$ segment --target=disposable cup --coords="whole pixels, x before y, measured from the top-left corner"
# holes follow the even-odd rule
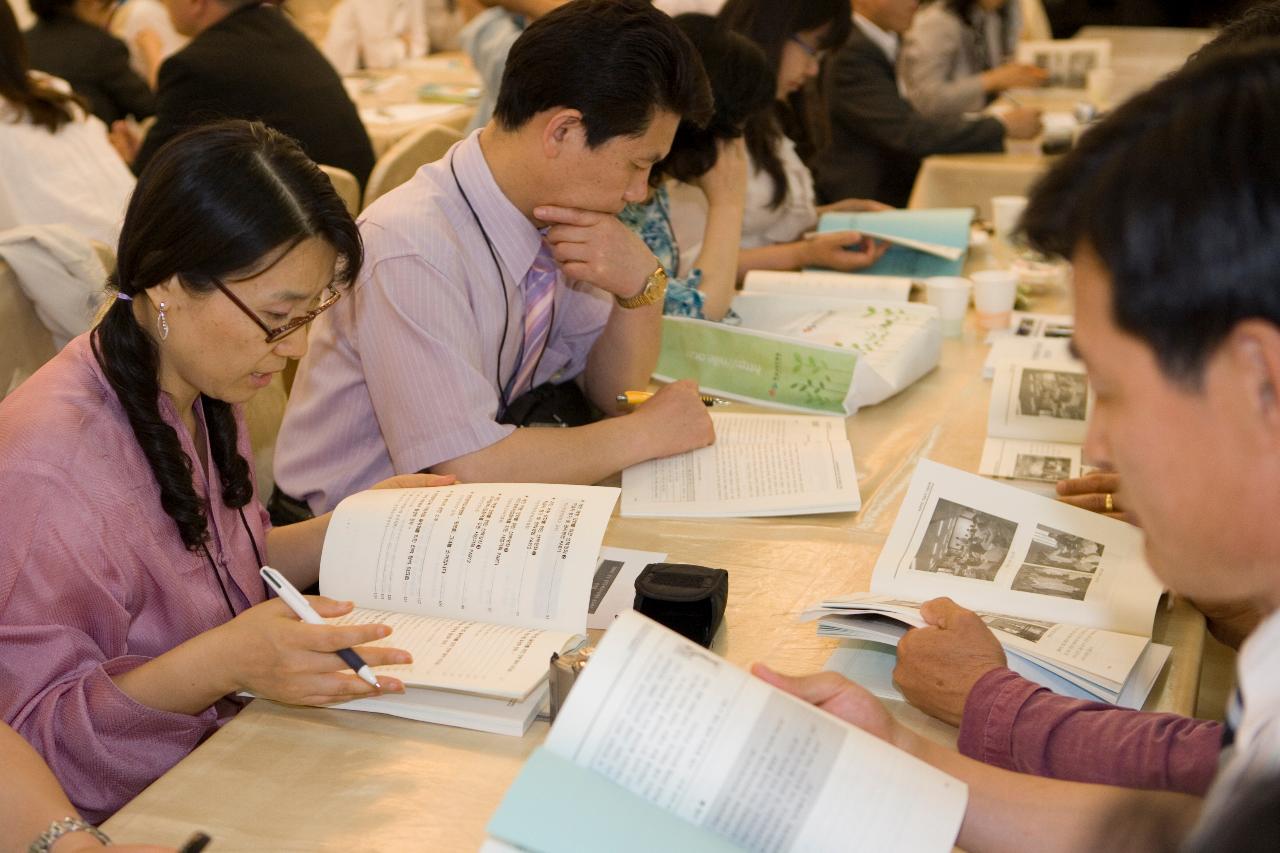
[[[1115,82],[1115,71],[1110,68],[1094,68],[1087,72],[1086,79],[1086,94],[1090,102],[1097,106],[1105,106],[1110,102]]]
[[[1022,196],[998,196],[991,199],[995,234],[998,239],[1009,241],[1028,202],[1027,198]]]
[[[969,279],[961,277],[934,277],[926,279],[927,302],[939,310],[942,335],[949,337],[957,337],[962,333],[965,314],[967,309],[972,284]]]
[[[1009,326],[1017,288],[1017,276],[1012,270],[986,270],[973,273],[974,303],[979,325],[985,329],[1001,329]]]

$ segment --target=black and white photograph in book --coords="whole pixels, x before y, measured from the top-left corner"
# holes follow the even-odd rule
[[[1067,569],[1091,574],[1095,573],[1104,551],[1104,545],[1077,535],[1066,533],[1041,524],[1037,526],[1030,548],[1024,562],[1055,568]]]
[[[982,615],[983,621],[993,630],[1016,636],[1031,642],[1038,642],[1052,625],[1048,623],[1017,619],[1002,616]]]
[[[1010,587],[1016,591],[1084,600],[1094,578],[1105,547],[1100,543],[1038,524],[1033,539],[1023,564]]]
[[[1042,595],[1048,595],[1084,601],[1093,578],[1092,574],[1048,567],[1035,564],[1026,563],[1020,568],[1011,585],[1011,590]]]
[[[1017,529],[1016,523],[945,499],[939,499],[911,567],[916,571],[944,574],[984,581],[993,581],[1005,560]]]
[[[1046,417],[1067,420],[1085,421],[1087,411],[1088,385],[1085,374],[1081,373],[1039,369],[1024,369],[1021,375],[1019,386],[1019,414],[1023,416]]]
[[[1021,479],[1041,480],[1051,482],[1056,482],[1069,477],[1071,469],[1071,459],[1067,457],[1059,457],[1018,453],[1015,460],[1013,477]]]
[[[1071,40],[1051,42],[1025,42],[1019,47],[1018,60],[1038,66],[1049,73],[1045,85],[1051,88],[1086,90],[1090,71],[1109,65],[1109,45],[1099,43],[1095,40]]]

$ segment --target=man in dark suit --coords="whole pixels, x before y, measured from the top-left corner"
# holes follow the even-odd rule
[[[316,47],[276,8],[251,0],[165,0],[176,30],[193,38],[186,47],[166,60],[158,71],[156,120],[132,163],[138,173],[162,145],[185,128],[218,118],[237,118],[261,121],[295,138],[315,162],[347,169],[364,185],[375,161],[367,133],[336,72]]]
[[[920,115],[900,93],[895,68],[899,37],[908,29],[917,6],[916,0],[853,0],[855,26],[849,40],[824,64],[822,87],[830,118],[830,140],[812,163],[818,192],[824,199],[871,198],[896,206],[906,206],[922,158],[933,154],[1002,151],[1006,136],[1018,139],[1032,138],[1040,132],[1039,112],[1017,108],[999,117],[930,119]]]
[[[63,79],[88,102],[91,112],[108,125],[129,116],[141,120],[154,114],[155,97],[144,80],[130,67],[128,47],[106,31],[107,22],[115,6],[112,2],[73,3],[69,0],[33,0],[30,5],[39,20],[25,35],[31,67]]]

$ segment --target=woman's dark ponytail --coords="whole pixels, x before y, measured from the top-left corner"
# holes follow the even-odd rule
[[[159,408],[158,356],[154,342],[141,328],[134,317],[131,301],[117,300],[108,308],[92,336],[94,354],[121,404],[158,484],[162,508],[176,523],[185,547],[195,550],[207,539],[207,520],[205,506],[194,490],[192,466],[175,429],[162,418]],[[113,290],[115,282],[111,280],[108,287]]]
[[[324,173],[306,157],[292,139],[257,122],[227,121],[190,130],[161,148],[141,176],[129,204],[121,232],[116,271],[108,281],[108,295],[115,297],[91,335],[93,352],[127,416],[160,490],[161,507],[174,521],[185,547],[197,551],[208,539],[208,509],[194,488],[192,464],[174,427],[164,420],[160,410],[159,349],[150,331],[138,322],[135,303],[147,289],[176,278],[188,292],[215,294],[214,280],[233,281],[253,274],[267,258],[314,236],[333,246],[339,258],[338,283],[349,284],[358,273],[364,255],[357,227]],[[222,502],[238,509],[253,501],[254,487],[250,465],[239,452],[236,412],[230,403],[201,394],[197,399],[203,411],[212,460],[222,481]]]

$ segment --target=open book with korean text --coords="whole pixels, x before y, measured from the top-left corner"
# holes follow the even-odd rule
[[[586,634],[588,611],[603,535],[619,491],[614,488],[529,484],[472,484],[436,488],[371,490],[353,495],[338,505],[328,528],[321,561],[320,585],[323,595],[355,602],[356,610],[332,623],[386,623],[394,632],[379,644],[405,649],[413,655],[413,664],[377,667],[376,674],[391,674],[406,683],[406,693],[355,700],[338,706],[510,734],[522,734],[537,713],[545,695],[550,655],[578,645]]]
[[[898,516],[874,569],[870,592],[824,600],[805,614],[820,619],[819,634],[892,645],[910,628],[925,625],[919,614],[920,603],[944,595],[981,614],[1010,657],[1011,667],[1059,692],[1140,708],[1167,659],[1169,648],[1149,641],[1162,588],[1143,560],[1142,532],[1131,525],[926,460],[920,461]]]
[[[966,785],[827,713],[778,690],[636,612],[627,611],[616,620],[585,666],[543,745],[533,753],[487,825],[489,836],[521,850],[554,853],[588,850],[634,853],[645,851],[841,851],[856,849],[925,853],[951,851],[968,801]]]

